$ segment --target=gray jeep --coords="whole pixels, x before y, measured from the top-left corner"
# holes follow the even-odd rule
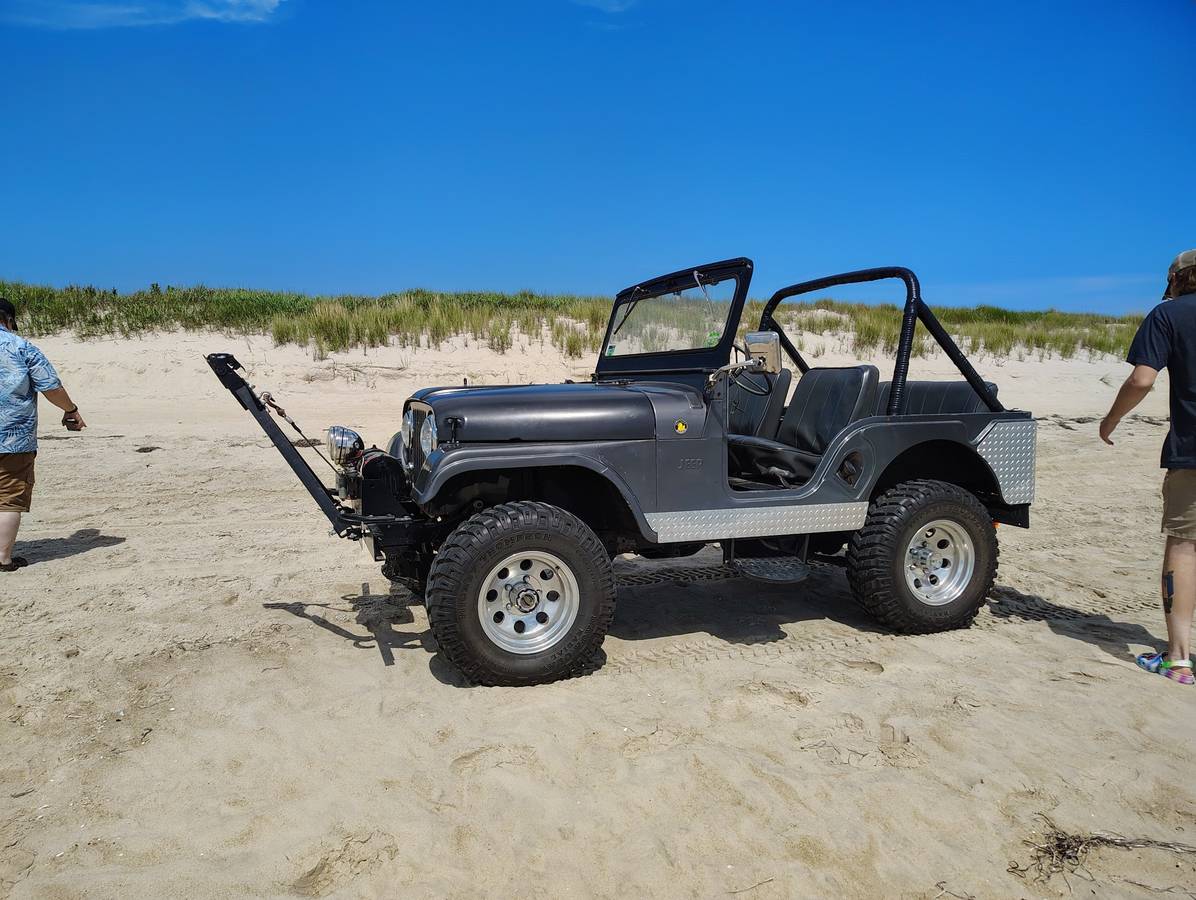
[[[247,384],[233,355],[209,354],[211,369],[261,426],[342,537],[365,541],[386,576],[424,597],[431,630],[443,654],[476,684],[537,684],[583,672],[592,665],[615,611],[613,557],[624,552],[655,559],[688,556],[715,542],[741,576],[795,584],[818,562],[843,565],[856,601],[888,628],[912,634],[969,625],[993,585],[998,557],[995,522],[1027,527],[1034,488],[1036,426],[1030,412],[1006,410],[923,302],[915,274],[901,267],[864,270],[792,285],[772,295],[754,332],[737,337],[754,266],[742,258],[686,269],[632,286],[617,295],[594,373],[586,384],[427,387],[404,401],[400,430],[382,451],[340,425],[328,429],[327,450],[338,471],[336,488],[325,486],[267,411],[273,400]],[[892,380],[883,382],[874,366],[810,367],[773,315],[784,299],[837,286],[888,278],[904,281],[906,297]],[[921,382],[906,378],[919,320],[960,370],[963,381]]]

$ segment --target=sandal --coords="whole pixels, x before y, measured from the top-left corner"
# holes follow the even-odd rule
[[[0,563],[0,571],[9,572],[28,566],[28,561],[21,557],[14,556],[9,564]]]
[[[1191,670],[1192,664],[1190,659],[1174,660],[1167,659],[1167,651],[1155,654],[1141,654],[1136,659],[1138,666],[1149,672],[1162,675],[1181,684],[1190,685],[1196,684],[1196,678],[1191,671],[1185,672],[1174,671],[1181,668]]]

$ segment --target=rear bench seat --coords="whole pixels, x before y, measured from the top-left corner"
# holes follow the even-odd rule
[[[987,406],[966,381],[906,381],[906,415],[914,415],[988,412]],[[886,415],[890,394],[891,382],[886,381],[879,384],[876,411],[876,415]],[[984,382],[996,396],[997,386],[990,382]]]

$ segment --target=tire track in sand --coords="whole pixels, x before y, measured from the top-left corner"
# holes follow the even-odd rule
[[[616,649],[594,674],[615,674],[639,670],[646,666],[683,667],[729,660],[775,660],[798,654],[816,654],[847,651],[889,642],[909,640],[910,636],[881,631],[862,631],[856,634],[823,638],[799,635],[761,638],[759,642],[730,643],[724,640],[706,637],[673,641],[663,645],[640,649]],[[1099,604],[1083,601],[1069,601],[1075,605],[1065,606],[1035,595],[1024,594],[1009,586],[998,585],[992,592],[985,608],[981,610],[972,627],[988,630],[1012,623],[1038,622],[1063,624],[1080,630],[1086,625],[1109,627],[1111,614],[1133,614],[1154,610],[1158,605],[1155,599],[1124,600],[1102,599]],[[741,578],[734,571],[724,565],[695,565],[663,568],[647,571],[640,569],[615,571],[619,588],[652,586],[658,584],[726,581]],[[825,570],[836,567],[824,565],[816,567]]]

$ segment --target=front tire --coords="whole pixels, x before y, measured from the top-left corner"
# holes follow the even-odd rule
[[[847,577],[856,602],[888,628],[907,634],[930,633],[968,626],[986,600],[996,577],[998,550],[995,527],[986,509],[969,491],[947,482],[920,480],[900,484],[873,500],[864,526],[850,538],[847,556]]]
[[[431,630],[443,655],[474,683],[485,685],[526,685],[544,683],[584,673],[591,667],[614,613],[616,593],[613,569],[604,545],[584,522],[562,509],[541,502],[519,501],[488,508],[466,520],[448,537],[433,560],[428,579],[426,606]]]

